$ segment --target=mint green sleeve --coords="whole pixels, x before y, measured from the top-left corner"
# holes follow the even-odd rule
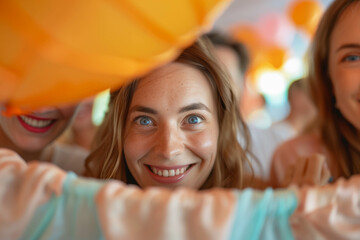
[[[231,190],[213,190],[201,192],[185,189],[171,191],[164,189],[158,189],[142,190],[135,187],[129,187],[114,181],[110,184],[103,181],[79,178],[75,174],[69,173],[64,181],[62,194],[58,196],[53,195],[50,200],[36,210],[21,239],[128,239],[132,237],[136,239],[198,239],[203,236],[209,239],[293,239],[292,232],[288,221],[297,204],[296,195],[290,190],[283,191],[268,189],[264,192],[248,189],[243,191]],[[106,191],[109,184],[119,194],[113,195]],[[107,201],[96,201],[98,195],[102,195]],[[117,233],[110,229],[123,229]],[[211,222],[211,227],[205,227]]]
[[[231,232],[230,238],[231,240],[240,239],[245,239],[249,240],[254,239],[265,239],[270,240],[285,239],[287,240],[294,239],[291,227],[289,221],[289,219],[297,207],[297,198],[295,192],[288,190],[274,190],[269,188],[264,191],[259,191],[251,189],[247,189],[243,191],[239,191],[234,222]]]
[[[97,239],[104,239],[98,219],[97,214],[97,209],[94,200],[95,194],[104,183],[100,181],[93,181],[89,179],[84,179],[78,178],[75,174],[70,172],[67,176],[64,182],[62,195],[58,196],[53,194],[49,201],[38,208],[32,218],[21,238],[25,240],[49,239],[53,240],[57,239],[61,240],[70,239],[82,239],[86,240]]]

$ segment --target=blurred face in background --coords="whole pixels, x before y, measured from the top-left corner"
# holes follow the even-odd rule
[[[329,67],[329,72],[333,87],[336,100],[336,106],[345,118],[355,127],[360,131],[360,29],[359,25],[360,21],[360,3],[354,3],[346,9],[339,19],[331,35],[330,40]]]
[[[59,135],[63,133],[72,120],[76,112],[77,106],[68,106],[70,107],[54,108],[48,108],[41,111],[31,112],[30,114],[17,116],[7,117],[0,114],[0,124],[1,128],[0,139],[1,144],[8,147],[12,144],[18,149],[31,152],[40,151],[56,139]]]
[[[224,46],[215,46],[215,54],[224,65],[227,69],[237,88],[236,90],[239,97],[241,96],[245,86],[244,82],[244,78],[240,68],[239,67],[239,60],[237,54],[231,48]]]

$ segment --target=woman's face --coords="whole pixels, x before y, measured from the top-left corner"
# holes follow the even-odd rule
[[[213,167],[216,156],[219,131],[217,115],[216,101],[210,85],[206,77],[198,70],[180,63],[171,63],[153,72],[140,80],[131,102],[125,128],[124,151],[126,162],[134,178],[141,187],[156,186],[174,187],[183,186],[197,189],[201,187],[208,177]]]
[[[329,69],[330,77],[333,85],[336,102],[337,107],[345,118],[360,131],[360,24],[360,4],[356,4],[352,4],[342,15],[339,19],[331,35],[330,40]]]
[[[53,108],[31,113],[32,114],[10,117],[6,117],[0,114],[0,125],[6,139],[1,141],[6,141],[10,140],[15,146],[21,150],[33,152],[40,151],[57,138],[64,131],[71,121],[76,111],[77,106],[70,106],[72,107]]]

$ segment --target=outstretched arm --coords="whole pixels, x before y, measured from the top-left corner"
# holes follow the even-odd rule
[[[206,191],[195,191],[187,189],[172,190],[157,188],[142,190],[134,186],[129,186],[117,181],[105,181],[80,178],[74,174],[65,172],[50,164],[38,163],[27,164],[18,156],[9,150],[0,150],[0,239],[17,239],[21,237],[28,239],[136,239],[142,238],[151,239],[291,239],[295,237],[301,239],[325,238],[350,239],[360,235],[360,176],[347,181],[339,181],[335,184],[318,187],[294,188],[275,191],[271,189],[260,191],[246,189],[242,191],[225,189],[214,189]]]

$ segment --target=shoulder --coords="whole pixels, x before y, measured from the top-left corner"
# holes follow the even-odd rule
[[[314,153],[321,152],[323,151],[324,145],[322,141],[319,136],[315,133],[306,133],[308,134],[303,134],[286,141],[280,145],[279,146],[275,151],[275,154],[280,154],[291,153],[292,155],[296,155],[297,157],[302,156],[306,156],[310,155]]]
[[[66,171],[70,171],[74,172],[79,175],[83,174],[84,168],[85,160],[89,153],[88,151],[80,147],[63,144],[56,143],[54,148],[54,152],[52,158],[52,163],[58,166],[64,170]]]
[[[287,121],[283,120],[283,121],[276,122],[270,127],[278,137],[279,138],[281,142],[283,142],[294,137],[297,133],[297,132],[291,124]]]

